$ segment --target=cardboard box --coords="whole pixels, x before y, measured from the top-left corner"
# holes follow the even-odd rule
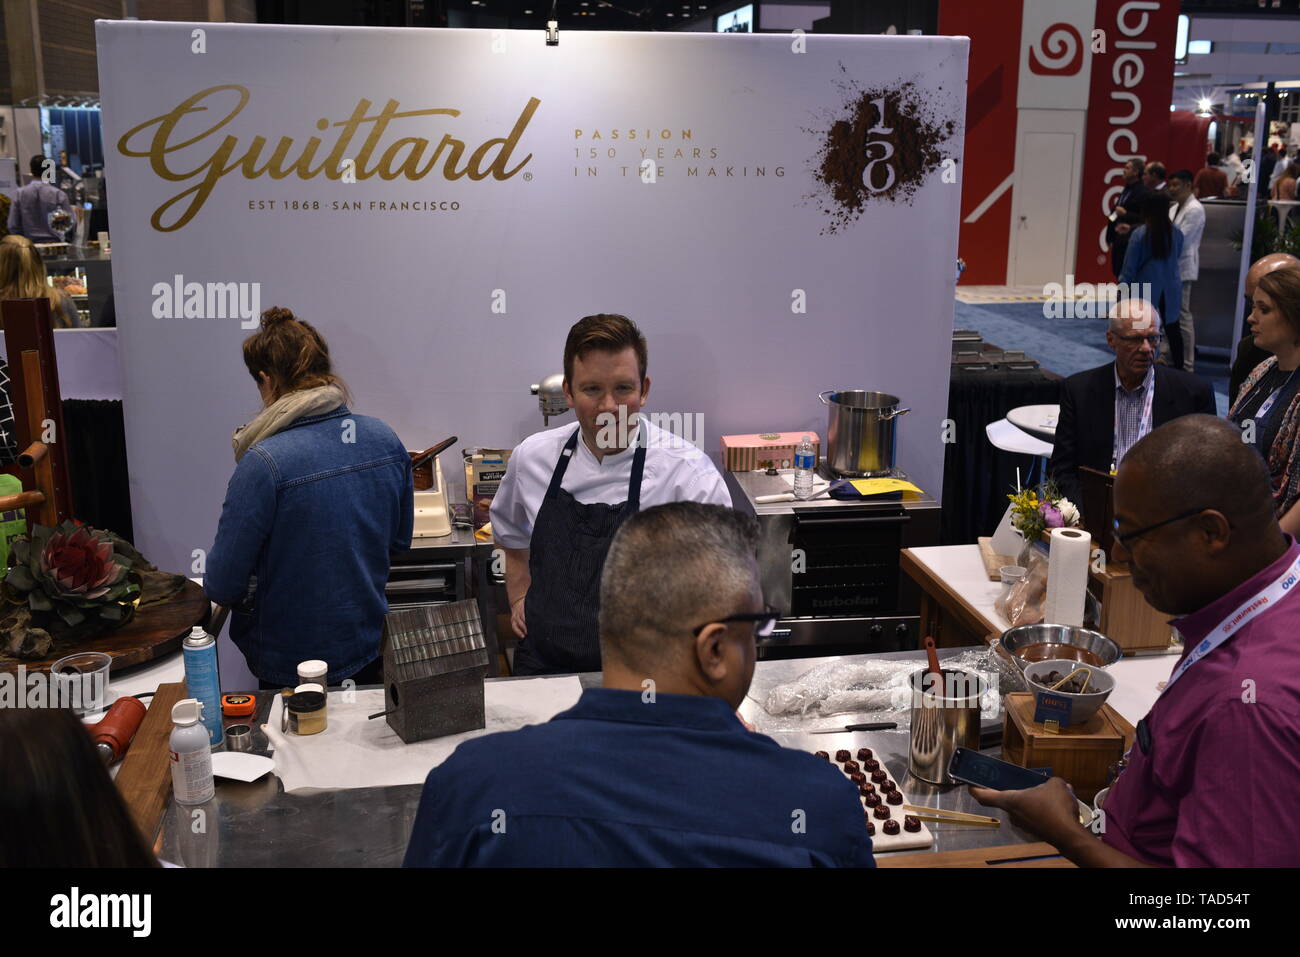
[[[820,442],[818,434],[813,432],[798,431],[794,432],[733,435],[725,435],[721,438],[723,467],[730,471],[745,471],[770,468],[794,468],[794,455],[804,435],[809,435],[816,456],[820,460]]]

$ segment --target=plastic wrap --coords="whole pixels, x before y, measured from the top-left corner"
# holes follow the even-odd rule
[[[815,718],[839,714],[870,714],[873,720],[898,721],[900,730],[910,725],[911,692],[908,685],[910,675],[926,666],[923,660],[882,660],[830,661],[813,667],[792,681],[784,682],[771,687],[764,697],[758,697],[768,715],[775,717]],[[990,651],[975,651],[943,659],[944,668],[956,668],[979,674],[989,686],[989,697],[984,704],[995,713],[998,707],[998,669]]]

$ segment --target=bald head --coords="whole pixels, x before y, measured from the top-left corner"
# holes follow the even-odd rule
[[[1134,298],[1118,301],[1111,311],[1109,329],[1122,335],[1137,332],[1149,332],[1160,328],[1160,315],[1154,306],[1146,300]]]
[[[1274,252],[1260,258],[1252,265],[1247,273],[1245,290],[1247,297],[1253,297],[1261,277],[1280,268],[1291,266],[1300,266],[1300,259],[1288,253]]]
[[[1158,499],[1164,500],[1170,513],[1198,508],[1219,510],[1237,530],[1260,529],[1275,522],[1275,510],[1268,469],[1263,457],[1243,441],[1240,429],[1224,420],[1211,415],[1198,414],[1181,416],[1154,430],[1133,446],[1120,467],[1140,469]],[[1152,522],[1161,519],[1162,515],[1147,516]]]
[[[1267,467],[1262,457],[1244,442],[1237,427],[1210,415],[1186,415],[1160,426],[1134,445],[1121,464],[1113,489],[1117,530],[1112,558],[1131,563],[1133,583],[1156,610],[1175,615],[1189,614],[1221,598],[1282,555],[1288,546],[1279,526]]]

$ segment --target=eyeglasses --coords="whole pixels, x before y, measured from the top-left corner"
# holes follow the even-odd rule
[[[1124,548],[1129,549],[1136,539],[1160,527],[1201,514],[1206,509],[1195,509],[1135,531],[1122,534],[1119,531],[1119,519],[1115,517],[1113,521],[1114,531],[1114,539],[1120,543]]]
[[[701,624],[692,630],[692,634],[697,637],[704,628],[713,623],[750,622],[755,622],[754,633],[756,637],[767,637],[771,635],[775,628],[779,615],[769,606],[765,606],[765,611],[756,613],[741,613]]]
[[[1164,337],[1160,332],[1147,335],[1120,335],[1116,334],[1116,338],[1125,342],[1137,343],[1146,342],[1154,348],[1159,348],[1163,342]]]

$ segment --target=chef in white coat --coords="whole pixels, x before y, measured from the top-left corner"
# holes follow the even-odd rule
[[[582,318],[569,331],[564,350],[564,393],[579,422],[536,433],[516,446],[491,507],[492,534],[506,555],[506,580],[513,630],[520,639],[514,662],[514,674],[549,674],[601,670],[597,623],[600,574],[612,537],[624,520],[639,509],[681,500],[732,506],[723,477],[704,452],[639,414],[650,391],[645,338],[633,322],[622,315],[600,314]]]

